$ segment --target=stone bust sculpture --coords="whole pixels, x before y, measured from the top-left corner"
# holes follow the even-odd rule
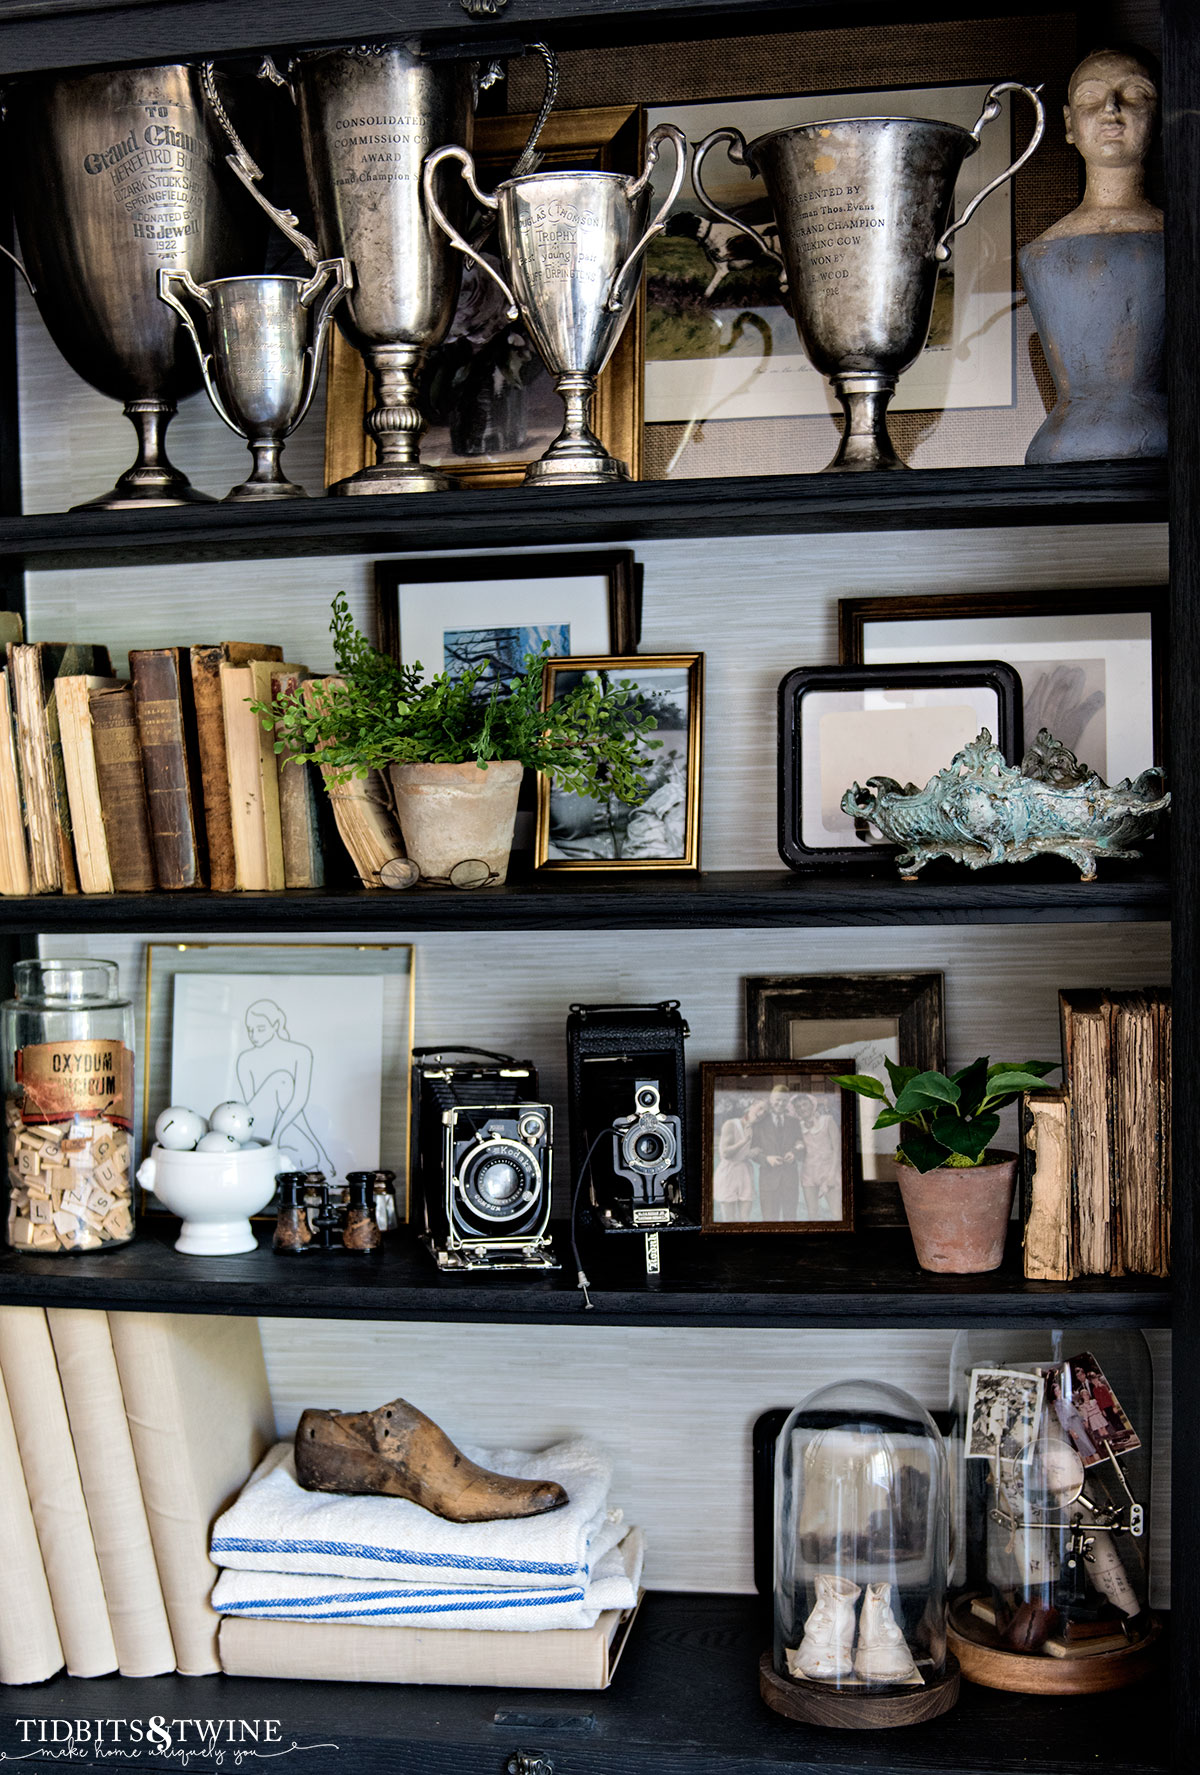
[[[1086,188],[1081,202],[1020,252],[1019,264],[1029,306],[1054,382],[1058,400],[1025,452],[1027,463],[1163,456],[1166,452],[1165,325],[1162,212],[1146,198],[1144,168],[1154,135],[1159,95],[1151,62],[1137,50],[1105,47],[1089,53],[1071,75],[1064,115],[1067,141],[1077,148],[1086,167]]]

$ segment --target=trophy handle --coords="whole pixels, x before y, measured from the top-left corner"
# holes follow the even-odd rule
[[[334,308],[353,285],[353,273],[348,259],[339,257],[319,262],[311,279],[300,289],[298,299],[305,310],[320,297],[314,316],[312,338],[306,350],[306,372],[304,389],[299,407],[286,435],[290,434],[303,420],[309,408],[317,383],[328,329]]]
[[[723,210],[711,200],[701,184],[700,173],[703,162],[710,150],[720,142],[728,142],[728,158],[733,164],[747,167],[751,172],[755,170],[747,159],[747,145],[741,132],[734,127],[722,127],[711,132],[695,148],[692,166],[692,182],[700,201],[710,214],[754,238],[765,253],[779,264],[781,271],[779,282],[781,291],[786,296],[788,289],[786,264],[780,252],[769,244],[762,234],[742,219]]]
[[[952,236],[967,223],[984,199],[1015,175],[1037,148],[1044,134],[1045,112],[1040,98],[1041,86],[1033,88],[1019,82],[1005,81],[993,85],[987,94],[981,114],[970,133],[978,143],[983,128],[1000,115],[999,95],[1008,92],[1022,93],[1032,102],[1036,115],[1035,128],[1030,141],[1019,157],[970,201],[959,219],[942,234],[934,250],[936,260],[944,261],[950,257],[949,242]]]
[[[307,263],[315,268],[321,262],[318,247],[298,226],[298,219],[294,213],[274,206],[257,185],[264,175],[241,141],[216,90],[212,60],[205,60],[201,66],[201,83],[204,94],[235,151],[225,157],[227,165],[260,207],[266,212],[289,241],[300,250]],[[267,76],[286,86],[287,82],[271,62],[272,74]],[[259,73],[266,73],[267,56]]]
[[[542,102],[528,138],[509,174],[509,178],[523,177],[537,170],[543,157],[537,152],[537,144],[557,98],[560,77],[558,60],[553,51],[546,43],[539,41],[527,46],[526,53],[536,52],[543,61],[546,79]]]
[[[453,246],[490,276],[506,298],[508,319],[519,319],[519,311],[514,294],[501,276],[478,251],[471,247],[445,215],[439,204],[433,188],[433,177],[439,165],[448,160],[457,160],[461,167],[461,175],[472,195],[481,206],[493,212],[499,209],[498,199],[481,191],[476,181],[472,156],[467,150],[455,145],[447,145],[436,150],[424,160],[422,177],[423,195],[428,209]]]
[[[212,354],[205,350],[192,314],[186,303],[171,286],[177,285],[207,312],[212,312],[212,299],[205,289],[194,282],[187,270],[172,270],[161,267],[158,274],[158,292],[160,299],[173,309],[181,319],[194,344],[200,364],[206,390],[215,409],[225,424],[239,436],[245,436],[226,411],[211,375]]]
[[[625,285],[630,273],[640,266],[641,259],[650,242],[663,231],[667,216],[681,188],[686,165],[687,139],[677,125],[665,123],[656,126],[647,139],[646,157],[641,174],[627,185],[627,195],[631,201],[646,188],[658,159],[660,148],[664,142],[669,142],[675,154],[675,166],[668,192],[655,215],[615,276],[605,305],[608,312],[620,312],[630,295]]]

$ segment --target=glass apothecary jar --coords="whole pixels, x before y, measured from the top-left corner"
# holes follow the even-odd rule
[[[958,1668],[947,1653],[946,1620],[950,1520],[948,1455],[941,1434],[926,1411],[902,1389],[862,1379],[835,1383],[812,1393],[787,1419],[777,1445],[775,1479],[774,1649],[759,1665],[762,1697],[779,1711],[811,1723],[866,1728],[915,1723],[949,1710],[958,1696]]]
[[[5,1067],[6,1170],[8,1187],[7,1244],[40,1256],[99,1250],[129,1242],[134,1232],[131,1126],[133,1098],[133,1014],[130,1002],[120,996],[117,964],[88,958],[22,960],[14,966],[15,997],[4,1004],[0,1025]]]
[[[958,1424],[954,1444],[963,1519],[963,1549],[951,1611],[951,1644],[965,1676],[986,1686],[1026,1693],[1082,1693],[1126,1686],[1155,1668],[1160,1629],[1149,1608],[1149,1514],[1152,1420],[1152,1368],[1146,1340],[1139,1331],[1075,1331],[974,1331],[958,1335],[952,1359],[952,1402]]]

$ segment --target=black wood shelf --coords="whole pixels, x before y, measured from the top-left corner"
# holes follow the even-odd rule
[[[1167,920],[1171,908],[1166,874],[1102,865],[1098,881],[1084,884],[1067,864],[966,873],[932,866],[929,878],[908,884],[894,874],[861,874],[854,870],[684,873],[671,871],[636,873],[545,872],[476,892],[426,888],[394,893],[383,890],[294,890],[284,894],[256,893],[161,892],[104,896],[44,896],[0,901],[0,933],[145,931],[202,934],[286,930],[420,933],[482,929],[511,931],[841,927],[859,925],[1120,923]]]
[[[406,1232],[388,1239],[377,1257],[362,1260],[337,1251],[286,1258],[270,1251],[270,1223],[261,1223],[259,1250],[230,1258],[184,1257],[173,1250],[177,1221],[158,1215],[142,1221],[139,1237],[125,1247],[96,1254],[49,1257],[8,1252],[0,1257],[0,1303],[236,1315],[456,1322],[855,1328],[1012,1323],[1150,1327],[1170,1324],[1170,1285],[1150,1278],[1090,1278],[1070,1284],[1027,1282],[1022,1275],[1019,1236],[1015,1231],[1002,1270],[983,1276],[934,1276],[918,1268],[907,1230],[875,1230],[850,1236],[672,1234],[662,1240],[663,1275],[651,1285],[643,1275],[641,1238],[610,1234],[598,1254],[585,1257],[595,1306],[589,1312],[576,1285],[564,1227],[552,1228],[563,1270],[533,1275],[444,1275]]]
[[[77,568],[243,559],[489,548],[751,535],[1166,521],[1166,484],[1163,464],[1131,461],[1026,468],[1022,466],[931,469],[900,475],[803,475],[635,483],[577,494],[519,488],[343,499],[325,497],[272,504],[190,506],[139,513],[82,511],[0,518],[0,567]]]
[[[545,1758],[556,1775],[819,1775],[886,1770],[897,1775],[1068,1775],[1155,1775],[1168,1769],[1166,1685],[1154,1678],[1136,1689],[1081,1699],[1009,1695],[964,1683],[957,1708],[939,1720],[889,1733],[884,1748],[874,1732],[829,1732],[784,1720],[759,1701],[757,1660],[770,1641],[770,1621],[759,1598],[662,1592],[647,1595],[610,1689],[600,1693],[278,1681],[252,1678],[58,1679],[34,1688],[0,1689],[0,1752],[13,1759],[36,1748],[41,1720],[152,1720],[175,1732],[176,1761],[145,1749],[135,1768],[187,1767],[196,1775],[218,1767],[207,1756],[180,1763],[178,1750],[199,1747],[194,1725],[181,1741],[177,1721],[274,1721],[281,1746],[297,1746],[282,1762],[330,1775],[500,1775],[516,1752]],[[115,1766],[76,1751],[70,1765],[89,1774]],[[242,1770],[263,1766],[251,1755]]]

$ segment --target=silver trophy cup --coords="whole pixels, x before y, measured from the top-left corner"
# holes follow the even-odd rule
[[[253,262],[261,239],[256,217],[224,170],[195,69],[177,64],[14,81],[5,96],[10,187],[21,247],[34,279],[38,309],[56,345],[75,371],[101,393],[120,401],[138,433],[139,457],[111,491],[88,504],[108,510],[206,500],[167,459],[163,436],[179,399],[200,387],[200,372],[175,315],[158,300],[158,272],[190,266],[198,278],[209,281]]]
[[[227,278],[199,285],[185,272],[159,271],[159,296],[178,313],[194,343],[209,398],[226,425],[245,438],[254,462],[251,476],[225,496],[228,501],[246,501],[305,496],[305,489],[285,478],[279,461],[285,440],[304,418],[316,387],[333,310],[351,285],[350,268],[344,259],[321,262],[310,279],[267,275]]]
[[[843,436],[830,470],[904,469],[887,432],[886,411],[900,375],[915,362],[928,338],[939,266],[949,257],[949,241],[991,192],[1015,174],[1039,145],[1044,129],[1044,111],[1036,90],[1008,80],[992,87],[972,130],[936,121],[883,117],[821,122],[771,132],[747,144],[739,131],[726,127],[713,131],[696,146],[691,177],[699,198],[712,215],[757,238],[763,249],[785,269],[781,282],[806,352],[815,368],[830,379],[846,416]],[[978,150],[981,129],[1000,115],[999,94],[1022,92],[1036,108],[1036,126],[1026,150],[967,205],[958,221],[949,223],[956,181],[966,159]],[[773,205],[781,251],[741,219],[718,206],[703,190],[700,171],[711,148],[728,142],[730,160],[764,178]]]
[[[541,486],[597,485],[628,479],[628,466],[612,457],[591,431],[590,414],[597,378],[611,357],[636,300],[645,249],[661,231],[682,182],[687,142],[678,127],[664,123],[649,134],[644,168],[637,177],[605,172],[547,172],[503,181],[492,196],[479,190],[470,153],[459,145],[440,149],[426,159],[423,177],[426,205],[452,244],[496,281],[508,302],[510,319],[521,318],[566,407],[565,427],[542,457],[526,470],[525,484]],[[463,180],[478,203],[497,213],[502,276],[466,241],[442,208],[437,192],[438,170],[448,159],[461,163]],[[662,143],[671,143],[676,163],[669,191],[649,224],[649,183]]]
[[[263,72],[289,87],[298,109],[305,167],[319,245],[298,230],[295,216],[271,205],[256,185],[262,175],[225,119],[235,153],[227,158],[234,172],[308,260],[345,258],[353,268],[354,286],[339,315],[339,325],[366,360],[374,380],[375,404],[364,423],[376,447],[376,463],[328,489],[338,495],[442,490],[452,484],[447,476],[419,461],[419,441],[426,424],[418,406],[418,379],[426,354],[444,338],[454,314],[462,265],[422,200],[421,167],[428,153],[445,143],[470,140],[477,82],[470,62],[427,59],[410,45],[399,42],[303,51],[292,60],[286,80],[267,59]],[[521,160],[528,158],[553,96],[550,92]]]

